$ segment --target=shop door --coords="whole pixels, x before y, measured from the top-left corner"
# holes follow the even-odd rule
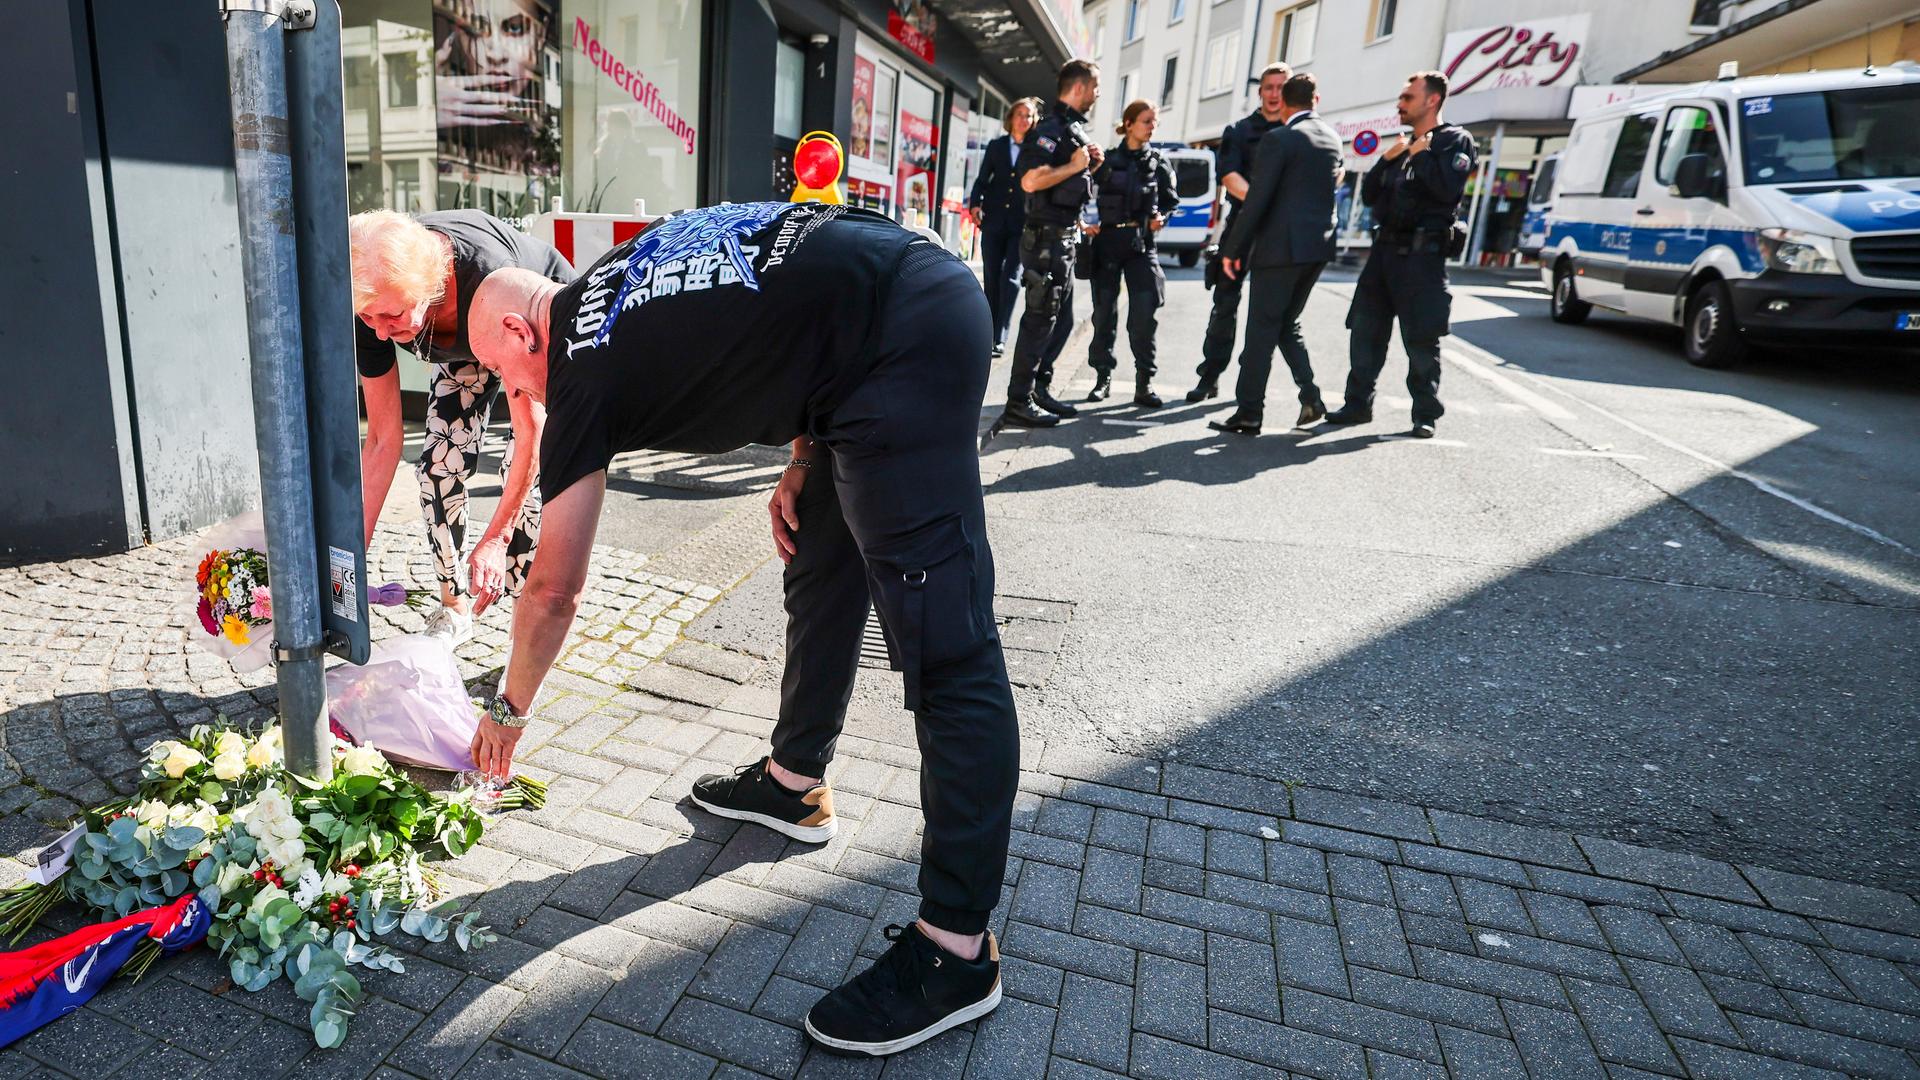
[[[939,100],[934,88],[904,71],[900,76],[897,132],[895,206],[896,218],[904,224],[915,227],[931,227],[934,217],[937,177],[937,130],[935,121]]]
[[[847,202],[891,215],[895,204],[895,178],[893,170],[895,145],[896,95],[900,71],[862,40],[856,50],[852,83],[851,126],[848,139]]]

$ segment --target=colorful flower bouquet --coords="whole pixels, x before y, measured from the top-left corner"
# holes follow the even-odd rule
[[[213,549],[203,557],[195,578],[200,594],[197,607],[198,622],[207,634],[225,639],[236,646],[245,647],[251,644],[252,631],[272,624],[272,613],[265,553],[252,548],[227,549]]]
[[[192,891],[212,916],[206,937],[226,960],[235,985],[256,992],[284,975],[307,1003],[317,1044],[339,1046],[363,989],[352,968],[404,971],[402,958],[377,940],[398,932],[437,942],[452,937],[462,950],[494,940],[472,912],[460,913],[452,903],[436,903],[436,876],[428,857],[464,854],[481,836],[485,823],[472,789],[429,793],[392,768],[379,751],[335,741],[335,776],[323,785],[306,780],[285,769],[277,726],[253,735],[229,727],[201,725],[184,739],[153,744],[135,795],[88,812],[67,873],[47,885],[24,884],[0,893],[0,932],[14,945],[56,902],[68,898],[102,919],[125,919],[136,911],[168,905]],[[137,978],[162,950],[159,936],[142,940],[122,971]],[[0,991],[0,1015],[11,1004]]]

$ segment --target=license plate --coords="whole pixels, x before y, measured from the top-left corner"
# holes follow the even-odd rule
[[[1895,329],[1902,331],[1920,331],[1920,312],[1909,311],[1896,314]]]

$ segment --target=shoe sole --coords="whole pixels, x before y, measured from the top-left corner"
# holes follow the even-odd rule
[[[824,843],[837,836],[837,817],[830,819],[825,824],[814,826],[803,826],[764,814],[725,807],[707,802],[695,794],[690,794],[691,801],[707,812],[723,818],[759,824],[796,840],[811,843]]]
[[[810,1014],[805,1020],[805,1030],[812,1039],[828,1049],[845,1053],[856,1053],[874,1056],[886,1056],[901,1052],[933,1038],[953,1028],[988,1014],[998,1007],[1002,999],[1002,984],[997,978],[992,992],[980,1001],[949,1014],[921,1031],[890,1041],[865,1043],[839,1039],[823,1034],[813,1026]]]

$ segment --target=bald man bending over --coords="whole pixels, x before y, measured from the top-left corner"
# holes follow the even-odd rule
[[[508,386],[546,404],[540,480],[545,510],[542,548],[515,613],[510,666],[474,744],[481,767],[504,775],[543,678],[563,646],[584,584],[612,455],[642,449],[705,453],[791,442],[794,456],[769,504],[773,539],[786,566],[787,658],[770,754],[731,773],[699,779],[692,801],[723,817],[761,824],[802,842],[826,842],[838,829],[825,776],[851,695],[869,603],[878,613],[918,729],[925,819],[918,922],[886,931],[895,944],[878,963],[813,1006],[805,1025],[829,1049],[877,1055],[896,1053],[994,1009],[1001,998],[997,948],[986,928],[1003,878],[1018,768],[1018,723],[991,607],[993,576],[978,469],[976,423],[988,373],[992,326],[981,288],[965,266],[941,247],[870,211],[814,204],[759,203],[691,210],[656,223],[564,287],[527,271],[500,269],[479,287],[469,318],[474,354]]]

